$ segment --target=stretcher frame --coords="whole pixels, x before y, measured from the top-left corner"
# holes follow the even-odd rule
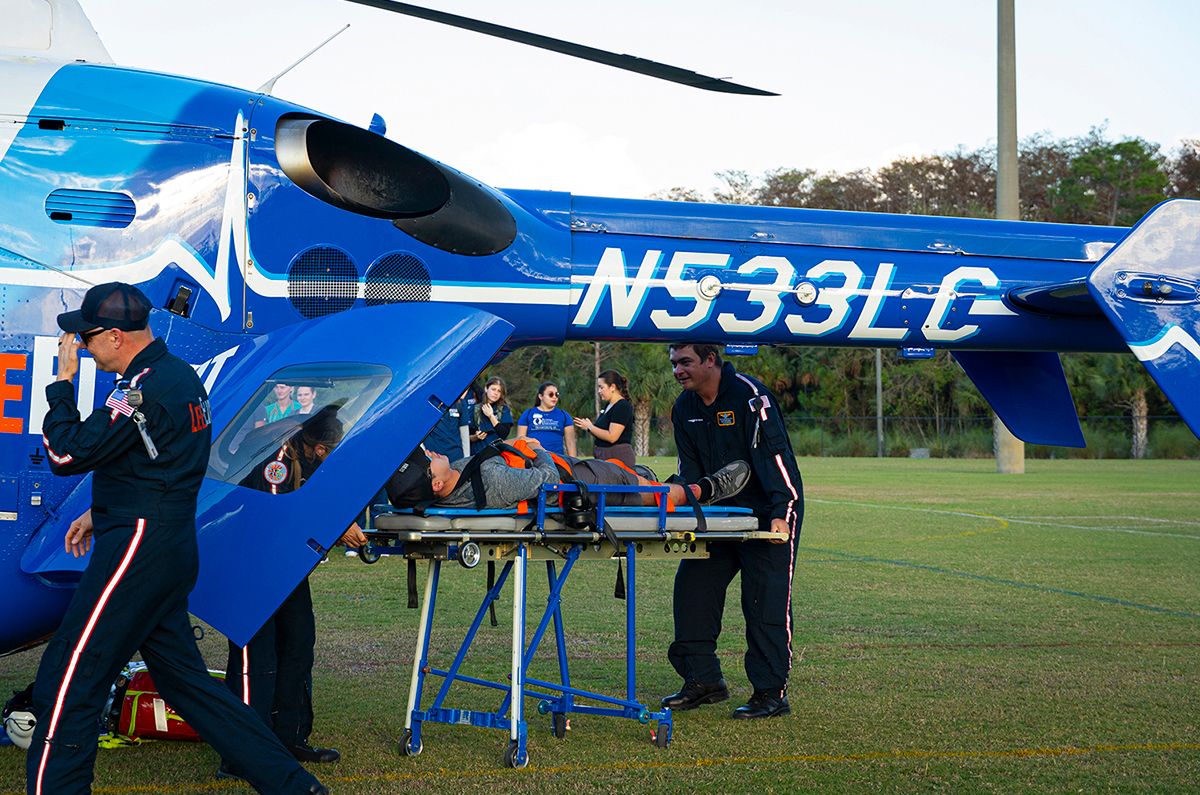
[[[570,528],[560,510],[547,507],[547,498],[578,490],[573,484],[544,484],[539,494],[536,514],[488,510],[428,509],[422,516],[385,506],[373,506],[368,546],[361,554],[368,563],[388,554],[431,563],[425,584],[400,753],[414,756],[423,752],[422,723],[432,722],[509,730],[505,764],[518,769],[529,764],[524,699],[539,698],[537,713],[551,715],[553,734],[564,737],[568,714],[606,715],[657,724],[650,737],[661,748],[669,747],[674,727],[670,709],[652,710],[636,699],[636,559],[675,559],[708,557],[707,542],[775,538],[776,534],[759,531],[756,518],[745,508],[711,507],[703,509],[707,530],[697,533],[697,518],[690,508],[667,512],[667,486],[588,485],[597,502],[595,524],[581,530]],[[626,693],[623,699],[571,686],[560,594],[578,560],[623,558],[626,564]],[[505,565],[484,597],[449,669],[431,669],[428,660],[442,562],[456,560],[471,569],[484,559]],[[511,575],[513,582],[511,681],[504,683],[467,676],[459,671],[484,619]],[[526,592],[529,561],[545,560],[549,585],[548,603],[527,646]],[[496,712],[448,708],[444,705],[451,686],[456,681],[505,692]],[[561,683],[528,678],[525,673],[552,622]],[[658,508],[607,507],[607,494],[631,492],[661,494]],[[442,676],[442,685],[428,708],[420,708],[427,676]],[[601,531],[606,522],[618,541],[616,549]],[[576,704],[578,697],[610,706]]]

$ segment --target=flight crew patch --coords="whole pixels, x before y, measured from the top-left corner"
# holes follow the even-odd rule
[[[725,411],[717,413],[718,426],[731,426],[735,424],[734,418],[735,416],[733,411]]]
[[[269,463],[264,467],[263,474],[264,479],[270,484],[276,486],[280,485],[287,479],[288,473],[288,468],[286,463],[277,460]]]

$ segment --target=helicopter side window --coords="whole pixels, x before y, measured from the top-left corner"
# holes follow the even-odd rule
[[[296,365],[279,370],[264,382],[219,436],[211,448],[207,477],[271,493],[288,493],[301,487],[326,457],[331,454],[387,386],[393,375],[388,368],[378,365],[339,362]]]

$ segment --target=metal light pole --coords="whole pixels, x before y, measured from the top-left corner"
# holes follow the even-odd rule
[[[881,374],[882,369],[881,358],[881,349],[877,348],[875,356],[876,393],[877,445],[877,457],[885,457],[884,442],[882,397]]]
[[[1020,220],[1016,107],[1015,22],[1014,0],[998,0],[998,91],[997,218],[1003,220]],[[1024,443],[1013,436],[997,416],[994,420],[995,448],[998,474],[1023,474],[1025,470],[1024,455]]]

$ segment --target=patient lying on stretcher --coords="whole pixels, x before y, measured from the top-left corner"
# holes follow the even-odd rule
[[[534,438],[521,438],[518,448],[510,447],[503,455],[482,453],[451,463],[446,456],[425,451],[418,446],[388,482],[386,486],[390,501],[397,509],[434,505],[448,508],[515,509],[522,501],[536,501],[541,485],[572,481],[587,484],[660,486],[619,464],[607,461],[550,455]],[[732,497],[742,490],[749,478],[750,468],[745,461],[735,461],[695,484],[670,484],[668,498],[674,506],[689,505],[685,487],[699,503],[706,505]],[[651,493],[610,493],[606,498],[608,505],[655,506],[655,495]]]

